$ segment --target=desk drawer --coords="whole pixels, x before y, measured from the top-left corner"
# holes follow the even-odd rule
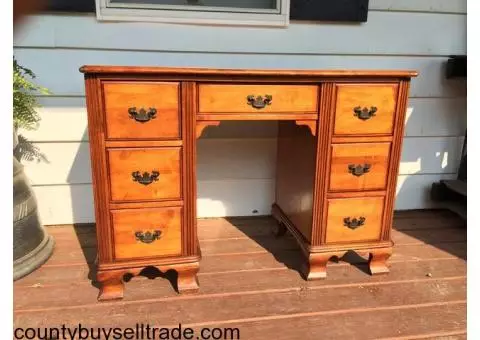
[[[330,181],[329,188],[330,191],[351,191],[374,190],[382,190],[386,188],[387,176],[390,152],[390,143],[354,143],[350,144],[332,144],[331,161]]]
[[[380,239],[383,215],[384,197],[372,197],[368,198],[328,199],[328,215],[327,220],[326,243],[337,243],[360,242],[375,241]]]
[[[106,139],[179,139],[181,135],[180,131],[179,88],[179,83],[165,83],[157,82],[145,83],[123,82],[104,82],[103,87],[105,102],[106,126]]]
[[[204,113],[274,113],[272,112],[280,113],[305,112],[316,113],[318,104],[318,87],[306,85],[216,85],[204,84],[199,86],[199,112]]]
[[[339,135],[358,135],[381,134],[393,134],[393,128],[398,88],[397,84],[339,84],[337,87],[334,134]]]
[[[181,254],[181,245],[182,207],[170,207],[168,208],[136,209],[115,210],[111,211],[111,219],[113,228],[114,240],[114,254],[116,260],[177,255]]]
[[[111,187],[111,200],[116,201],[149,200],[166,200],[181,199],[181,147],[166,147],[160,148],[137,149],[133,148],[111,149],[108,150],[108,156],[109,176]]]

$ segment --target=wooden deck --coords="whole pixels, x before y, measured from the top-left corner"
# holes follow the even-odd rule
[[[303,339],[466,339],[466,228],[463,221],[447,211],[412,211],[396,213],[393,234],[395,244],[393,256],[389,260],[390,274],[373,277],[367,274],[366,260],[355,254],[350,254],[337,263],[329,263],[326,280],[309,282],[304,281],[299,274],[301,255],[291,235],[276,240],[272,234],[275,223],[270,217],[213,219],[199,220],[199,235],[203,258],[199,275],[201,289],[198,295],[180,296],[174,291],[167,275],[152,280],[142,276],[134,278],[126,284],[124,301],[98,303],[96,299],[98,290],[91,280],[94,276],[95,236],[93,226],[69,226],[49,227],[48,232],[56,238],[56,248],[54,254],[42,268],[14,283],[14,327],[60,327],[64,325],[91,327],[135,327],[136,323],[148,324],[153,327],[190,327],[197,329],[204,327],[217,327],[238,328],[242,339]]]

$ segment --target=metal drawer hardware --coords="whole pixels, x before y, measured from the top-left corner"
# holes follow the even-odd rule
[[[247,104],[250,105],[255,108],[259,109],[263,108],[267,105],[271,105],[272,97],[272,95],[265,95],[265,99],[261,96],[260,95],[255,98],[255,96],[254,95],[250,95],[248,96],[247,97]]]
[[[349,164],[348,167],[348,171],[353,175],[358,177],[363,175],[364,174],[369,172],[371,168],[371,164],[365,164],[363,165],[359,164],[357,165],[353,164]]]
[[[128,113],[129,113],[131,119],[134,119],[138,122],[143,123],[147,122],[151,119],[155,119],[156,117],[157,110],[155,108],[151,108],[147,111],[143,108],[142,108],[137,112],[136,106],[128,109]]]
[[[133,181],[135,181],[141,184],[146,185],[150,184],[154,181],[158,181],[159,172],[157,171],[152,171],[152,173],[145,172],[142,174],[138,171],[134,171],[136,172],[132,172]]]
[[[364,225],[366,218],[364,217],[355,218],[351,219],[350,217],[346,217],[345,219],[344,217],[344,226],[345,226],[353,230],[357,229],[359,227]]]
[[[159,230],[155,230],[153,233],[149,231],[148,231],[144,233],[139,231],[135,232],[135,239],[139,241],[148,244],[153,242],[156,240],[160,239],[162,232]]]
[[[369,110],[366,106],[362,110],[360,106],[358,106],[353,109],[354,113],[354,117],[355,116],[362,120],[367,120],[374,116],[377,111],[377,107],[372,106]]]

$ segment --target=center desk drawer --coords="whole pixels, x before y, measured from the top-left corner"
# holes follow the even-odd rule
[[[119,260],[123,259],[144,258],[162,256],[177,255],[181,254],[181,241],[182,207],[169,207],[167,208],[133,209],[117,210],[111,211],[111,216],[114,238],[114,249],[115,259]]]
[[[155,82],[104,82],[103,87],[105,102],[106,128],[106,137],[109,139],[179,139],[181,135],[180,133],[179,84],[174,82],[169,83]]]
[[[108,157],[109,175],[111,191],[111,200],[116,201],[149,200],[170,200],[181,199],[181,147],[165,147],[161,148],[136,149],[134,148],[114,149],[108,149]]]
[[[318,104],[318,87],[307,85],[221,85],[201,84],[198,91],[199,101],[199,113],[257,113],[261,112],[272,113],[281,113],[305,112],[316,113]]]
[[[390,143],[354,143],[349,144],[332,144],[331,159],[330,180],[329,191],[352,191],[375,190],[382,190],[386,188],[387,176],[390,154]]]

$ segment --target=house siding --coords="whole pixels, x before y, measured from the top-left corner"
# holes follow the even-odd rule
[[[93,222],[94,218],[83,75],[77,70],[84,64],[136,65],[186,67],[326,69],[415,69],[420,76],[412,80],[395,209],[399,210],[435,207],[429,199],[430,183],[446,178],[456,177],[466,124],[466,80],[445,78],[445,62],[450,54],[466,54],[466,1],[387,1],[371,0],[368,22],[360,24],[293,22],[286,28],[223,27],[143,23],[100,23],[93,14],[41,15],[33,17],[14,35],[14,53],[20,63],[32,69],[37,75],[37,81],[51,90],[54,95],[39,98],[43,107],[39,111],[42,118],[39,130],[23,132],[45,155],[49,162],[23,161],[39,202],[39,210],[44,224],[59,224]],[[203,217],[255,215],[269,214],[275,188],[276,122],[226,122],[217,127],[207,128],[198,143],[198,216]]]

